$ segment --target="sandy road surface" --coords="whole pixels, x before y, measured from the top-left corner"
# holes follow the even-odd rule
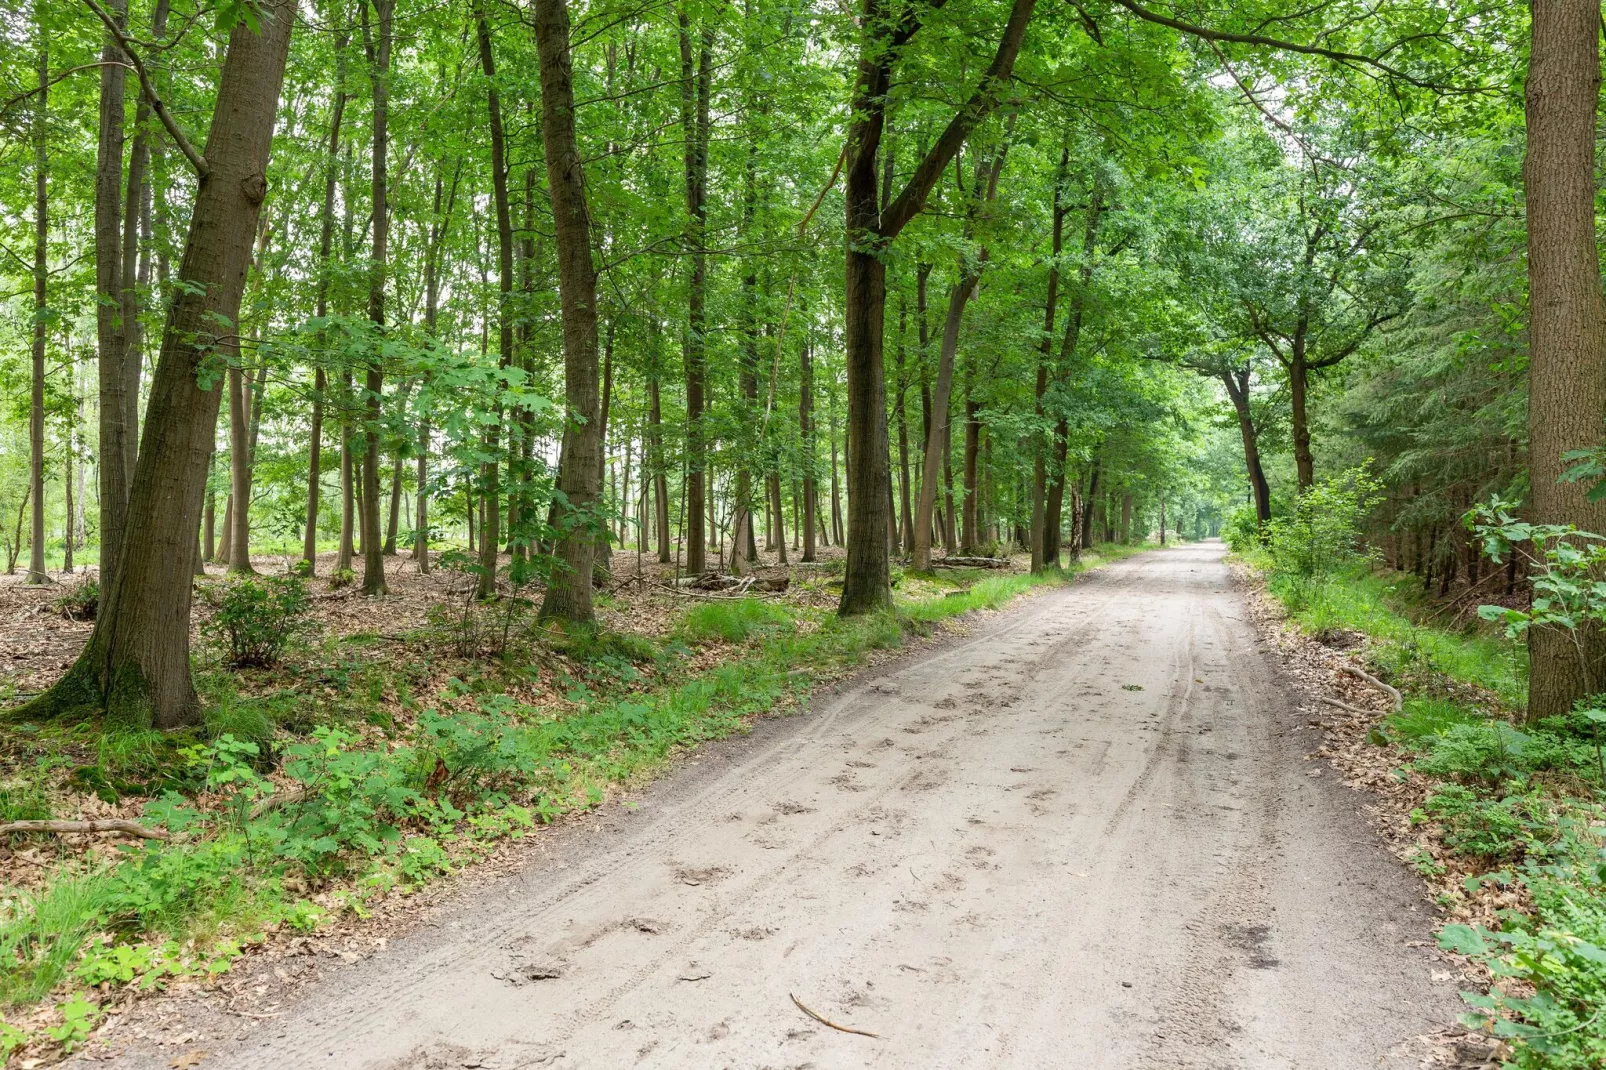
[[[1216,544],[1146,553],[1008,611],[961,642],[900,661],[798,717],[764,722],[749,740],[717,747],[539,865],[466,896],[428,928],[314,986],[290,1013],[213,1052],[203,1065],[239,1068],[365,1067],[972,1068],[1344,1068],[1418,1065],[1415,1037],[1452,1019],[1454,989],[1428,979],[1436,965],[1414,880],[1375,845],[1356,809],[1360,800],[1303,758],[1315,743],[1245,621]],[[805,1018],[791,994],[825,1017],[881,1037],[847,1035]]]

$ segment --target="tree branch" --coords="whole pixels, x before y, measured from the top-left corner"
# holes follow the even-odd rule
[[[1416,78],[1374,57],[1334,49],[1288,41],[1252,33],[1248,34],[1215,30],[1183,21],[1151,10],[1132,0],[1114,0],[1118,5],[1140,19],[1210,42],[1219,42],[1266,47],[1329,59],[1343,63],[1364,65],[1418,88],[1443,90],[1447,87]]]
[[[188,159],[198,176],[205,176],[209,170],[208,163],[183,132],[155,90],[145,66],[133,48],[128,38],[116,22],[96,0],[84,0],[118,42],[138,76],[142,92],[184,156]]]

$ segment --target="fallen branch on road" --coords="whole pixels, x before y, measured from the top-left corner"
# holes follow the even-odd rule
[[[794,994],[788,993],[792,1001],[804,1014],[822,1024],[833,1029],[846,1033],[881,1039],[879,1034],[845,1026],[832,1022],[805,1005]]]

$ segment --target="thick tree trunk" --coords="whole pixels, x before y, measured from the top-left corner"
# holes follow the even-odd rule
[[[48,92],[49,80],[48,39],[41,19],[38,27],[39,43],[37,62],[38,85],[33,128],[35,194],[33,279],[35,312],[32,336],[29,424],[31,512],[28,584],[48,583],[45,554],[44,465],[45,358],[46,354],[49,214],[48,209]],[[71,483],[67,494],[66,567],[71,570]]]
[[[592,600],[592,558],[596,540],[589,527],[599,495],[602,447],[598,374],[598,345],[596,273],[591,257],[591,227],[582,166],[575,130],[567,0],[535,0],[533,21],[540,59],[542,127],[556,242],[565,361],[565,421],[557,485],[565,501],[557,526],[562,533],[556,549],[560,567],[554,569],[540,613],[542,618],[584,623],[594,620]]]
[[[189,638],[193,558],[221,392],[201,371],[228,342],[219,339],[220,324],[236,324],[258,216],[267,188],[265,173],[295,10],[285,0],[265,0],[260,9],[260,34],[241,23],[232,30],[220,78],[213,122],[204,153],[208,166],[197,187],[191,225],[152,386],[146,435],[129,499],[129,522],[112,583],[103,587],[95,629],[74,667],[48,692],[20,712],[34,718],[86,707],[104,709],[109,722],[169,728],[195,721],[200,713],[190,674]]]
[[[1287,366],[1290,385],[1291,427],[1296,465],[1297,486],[1300,491],[1308,490],[1314,484],[1314,471],[1307,406],[1309,379],[1309,369],[1306,362],[1302,338],[1295,341],[1291,359]]]
[[[1532,40],[1526,93],[1527,153],[1524,165],[1530,290],[1529,425],[1533,522],[1574,525],[1587,532],[1606,533],[1606,502],[1589,502],[1584,483],[1559,483],[1566,451],[1599,445],[1606,412],[1606,308],[1603,304],[1595,222],[1595,149],[1601,76],[1599,46],[1600,10],[1599,0],[1534,0],[1531,6]],[[1597,627],[1586,630],[1581,657],[1564,631],[1537,627],[1529,632],[1530,664],[1529,719],[1566,714],[1577,700],[1600,690],[1606,675],[1606,637]]]

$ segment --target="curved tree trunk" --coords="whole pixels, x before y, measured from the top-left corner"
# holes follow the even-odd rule
[[[108,721],[169,728],[195,721],[200,712],[190,675],[189,638],[193,558],[221,392],[201,371],[220,347],[218,323],[236,323],[257,222],[267,187],[265,171],[295,13],[288,0],[264,0],[258,34],[242,23],[231,31],[205,154],[209,167],[198,183],[189,233],[151,390],[146,439],[136,468],[128,512],[130,519],[112,582],[102,588],[101,608],[91,638],[73,667],[52,689],[18,713],[24,717],[46,716],[85,707],[105,709]]]

